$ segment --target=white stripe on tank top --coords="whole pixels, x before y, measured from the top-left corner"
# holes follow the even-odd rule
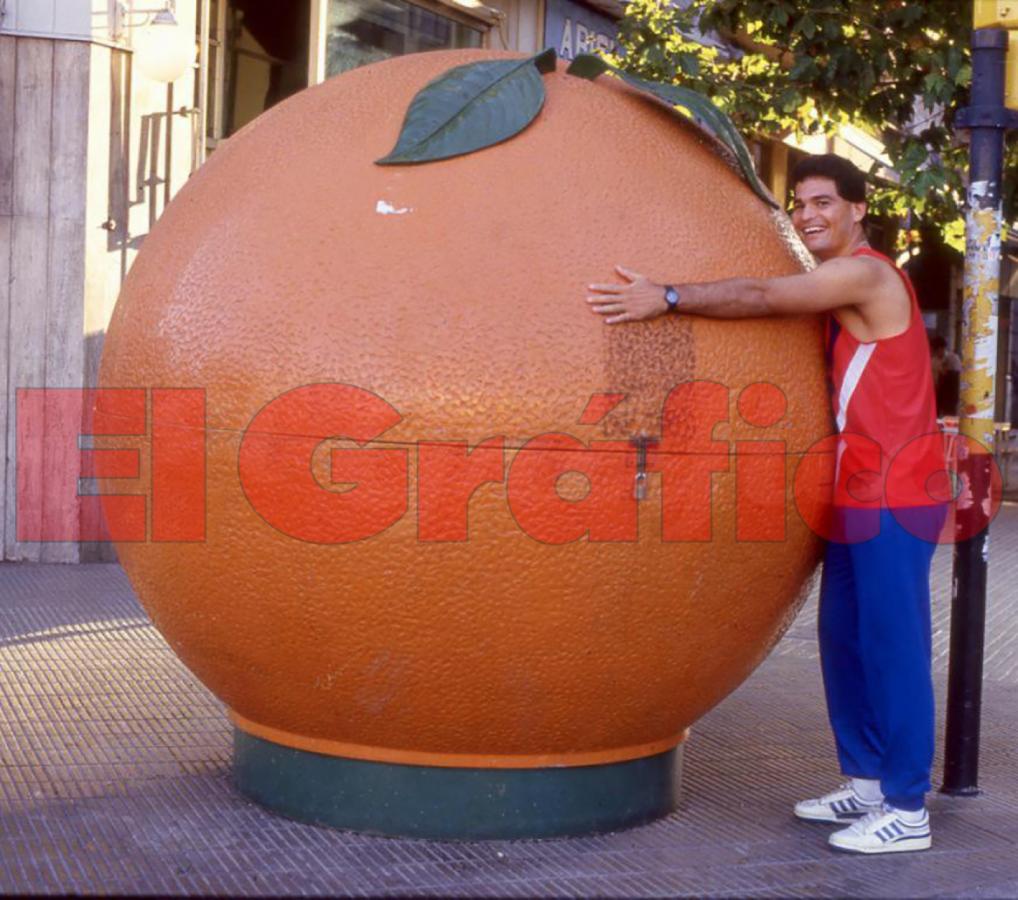
[[[876,343],[862,343],[856,349],[846,369],[844,378],[839,392],[836,422],[839,433],[844,431],[847,419],[848,406],[869,361],[876,347]]]

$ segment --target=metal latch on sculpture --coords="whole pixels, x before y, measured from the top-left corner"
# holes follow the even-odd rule
[[[634,498],[638,501],[645,500],[647,495],[647,446],[658,444],[658,439],[641,434],[630,441],[636,448],[636,474],[634,480]]]
[[[646,472],[638,472],[635,477],[634,490],[634,496],[637,501],[645,500],[647,495],[646,482],[647,477]]]

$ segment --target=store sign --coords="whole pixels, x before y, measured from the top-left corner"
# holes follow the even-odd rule
[[[560,57],[571,60],[578,54],[599,51],[614,51],[616,44],[617,23],[607,16],[572,0],[546,0],[544,47],[554,47]]]

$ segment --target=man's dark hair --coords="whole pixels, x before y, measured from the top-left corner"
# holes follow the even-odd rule
[[[792,175],[792,189],[806,179],[812,177],[830,178],[835,184],[840,197],[850,202],[866,202],[866,177],[851,161],[834,154],[810,155],[802,159],[795,165]]]

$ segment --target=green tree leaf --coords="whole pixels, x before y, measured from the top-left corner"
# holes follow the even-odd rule
[[[432,81],[419,91],[410,104],[396,145],[388,155],[375,161],[380,165],[420,163],[449,158],[491,146],[514,136],[530,124],[543,107],[545,92],[541,73],[552,71],[555,65],[555,50],[550,48],[530,58],[506,60],[487,60],[455,67]]]
[[[609,61],[636,76],[682,86],[710,97],[743,133],[779,141],[790,135],[833,134],[846,123],[858,126],[883,142],[893,167],[902,175],[901,184],[875,184],[874,215],[893,210],[919,213],[945,230],[958,225],[964,212],[966,148],[953,125],[956,112],[969,104],[971,0],[680,0],[629,0],[619,31],[619,50]],[[1018,140],[1007,140],[1003,185],[1006,219],[1014,223],[1018,214]],[[719,34],[738,45],[740,53],[722,53],[685,35]],[[920,171],[943,171],[943,183],[917,177]],[[701,61],[698,73],[687,62],[690,53]],[[916,98],[925,99],[926,111],[917,110]],[[944,127],[931,120],[933,110]]]
[[[568,68],[566,73],[592,81],[606,71],[610,71],[632,87],[664,102],[671,107],[682,107],[688,110],[697,124],[725,146],[732,155],[743,176],[757,195],[771,206],[778,206],[757,175],[749,150],[731,120],[706,97],[701,94],[678,85],[651,81],[621,70],[599,57],[588,54],[578,54]]]

